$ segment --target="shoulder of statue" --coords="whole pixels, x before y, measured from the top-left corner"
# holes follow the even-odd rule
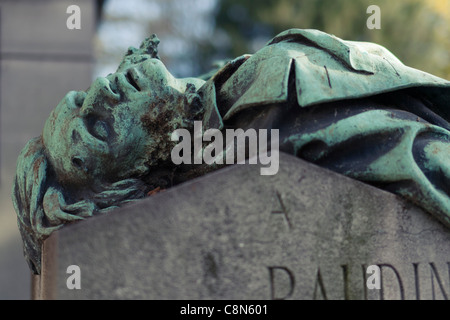
[[[221,67],[214,71],[201,76],[206,81],[198,91],[198,92],[201,97],[204,110],[203,123],[203,127],[205,130],[214,128],[220,130],[224,128],[223,117],[227,110],[220,110],[216,93],[218,90],[236,71],[251,55],[245,54],[241,56],[223,63]]]
[[[241,57],[220,69],[211,79],[214,83],[218,112],[225,121],[245,109],[277,103],[282,104],[288,100],[288,92],[289,76],[295,76],[294,89],[299,107],[306,107],[328,102],[361,98],[413,87],[420,87],[423,94],[428,96],[429,91],[433,97],[441,97],[444,89],[446,98],[450,92],[450,82],[419,70],[407,67],[387,49],[374,43],[342,40],[335,36],[316,30],[290,29],[276,36],[261,49],[254,54]]]
[[[349,99],[360,98],[408,88],[420,88],[420,92],[435,103],[440,104],[450,96],[450,81],[435,76],[420,70],[406,66],[392,53],[384,47],[375,43],[343,40],[333,35],[317,30],[290,29],[281,33],[268,42],[266,46],[290,46],[290,53],[295,63],[296,89],[298,102],[301,107],[305,107],[321,103]],[[445,95],[446,99],[438,98]],[[302,52],[297,55],[296,51]]]

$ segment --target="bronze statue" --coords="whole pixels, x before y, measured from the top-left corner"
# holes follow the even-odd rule
[[[208,75],[202,77],[177,79],[170,74],[159,59],[157,52],[158,39],[154,36],[146,40],[139,49],[130,48],[116,72],[94,82],[86,92],[69,92],[51,114],[40,136],[28,142],[19,157],[12,195],[24,244],[25,256],[33,272],[40,273],[40,247],[44,239],[65,224],[109,211],[121,204],[144,197],[153,190],[164,189],[220,168],[223,164],[174,164],[170,154],[177,142],[172,140],[172,133],[181,127],[192,133],[195,121],[200,121],[204,129],[226,130],[232,128],[279,129],[279,149],[316,164],[400,195],[432,214],[450,227],[450,82],[405,66],[386,49],[376,44],[346,41],[319,31],[292,29],[280,34],[255,54],[241,56]]]

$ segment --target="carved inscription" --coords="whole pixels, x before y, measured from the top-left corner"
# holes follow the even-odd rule
[[[268,267],[269,272],[270,290],[270,296],[272,300],[283,300],[287,299],[291,297],[294,291],[295,285],[295,278],[291,270],[285,267],[281,266],[274,266],[272,267]],[[285,292],[276,292],[275,283],[280,283],[282,277],[284,282],[283,288]]]
[[[448,300],[448,294],[450,294],[450,289],[447,294],[446,290],[445,292],[443,281],[442,283],[441,278],[434,263],[433,262],[429,263],[430,267],[431,276],[432,292],[432,296],[434,301],[436,299],[435,284],[435,278],[438,286],[445,300]],[[447,262],[448,268],[449,280],[449,284],[450,282],[450,262]]]
[[[429,261],[425,258],[420,262],[395,258],[391,261],[384,261],[377,263],[369,263],[368,257],[377,257],[379,248],[370,243],[362,242],[361,246],[367,244],[367,251],[375,250],[373,255],[356,248],[349,243],[349,239],[361,239],[361,232],[366,232],[369,237],[368,228],[360,227],[352,221],[354,228],[343,228],[341,224],[336,224],[336,229],[329,229],[325,232],[320,229],[305,230],[313,236],[310,241],[317,238],[314,249],[305,248],[303,252],[299,252],[300,263],[296,262],[289,265],[282,263],[267,266],[269,286],[268,295],[270,299],[276,300],[295,299],[309,297],[313,299],[328,299],[399,300],[415,299],[420,300],[450,300],[450,262],[438,261]],[[296,236],[297,231],[294,224],[297,205],[292,207],[292,201],[287,201],[285,194],[275,189],[273,196],[270,214],[278,216],[281,224],[281,218],[291,232],[288,239],[281,237],[284,233],[279,228],[275,228],[280,236],[278,240],[284,243],[292,243],[291,236]],[[367,270],[368,266],[376,266],[378,271],[377,286],[367,286],[368,275]],[[341,215],[335,211],[329,217],[340,221]],[[343,205],[341,201],[337,201],[336,211]],[[303,181],[303,176],[296,179],[300,185]],[[330,248],[327,247],[327,240],[336,242],[330,242]],[[349,244],[349,253],[344,249]],[[302,216],[311,212],[301,212]],[[310,264],[315,260],[316,266]],[[377,233],[372,237],[380,237]],[[354,257],[350,252],[356,252]],[[340,255],[344,251],[345,257]],[[328,259],[326,254],[331,254]]]
[[[318,268],[317,274],[314,287],[313,299],[316,300],[320,299],[319,298],[318,295],[320,294],[322,300],[328,300],[324,283],[320,270],[320,268]]]
[[[426,263],[412,263],[408,269],[409,273],[401,273],[394,265],[387,263],[383,263],[377,264],[381,271],[381,288],[378,292],[378,297],[380,300],[391,299],[406,300],[404,299],[430,299],[435,300],[439,299],[448,300],[450,292],[450,262],[447,262],[447,270],[438,269],[436,262],[428,262]],[[326,300],[330,298],[328,292],[332,286],[336,285],[337,281],[326,283],[323,268],[317,267],[314,278],[305,279],[301,272],[295,272],[291,266],[268,266],[269,276],[269,298],[275,300],[296,299],[296,291],[303,289],[300,287],[308,286],[312,293],[311,298],[315,300],[320,299]],[[369,299],[368,290],[365,285],[366,283],[366,275],[365,271],[367,264],[361,264],[363,271],[360,281],[350,281],[358,279],[350,279],[350,265],[341,265],[343,288],[341,298],[347,300],[351,299],[351,284],[359,283],[361,287],[357,289],[363,293],[360,299]],[[407,295],[406,287],[415,291],[408,296]],[[424,297],[422,291],[431,292],[428,296]],[[427,288],[421,287],[421,283],[427,284]],[[390,296],[386,297],[386,291],[390,291]],[[371,294],[371,298],[375,297]]]
[[[283,201],[282,197],[278,191],[275,191],[273,207],[271,214],[273,214],[282,215],[286,222],[289,229],[290,231],[293,227],[293,226],[288,214],[288,210]]]

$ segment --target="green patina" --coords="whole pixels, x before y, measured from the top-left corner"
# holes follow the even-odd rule
[[[33,271],[40,273],[40,245],[45,238],[65,224],[109,211],[121,204],[144,197],[148,192],[158,187],[165,188],[217,169],[221,166],[193,165],[175,166],[170,159],[171,150],[175,144],[169,137],[175,129],[184,128],[192,131],[194,120],[202,120],[204,129],[249,128],[278,128],[280,132],[280,149],[327,168],[396,193],[423,208],[450,226],[450,166],[448,160],[450,156],[450,82],[404,65],[387,50],[375,44],[346,41],[319,31],[293,29],[280,34],[255,54],[242,56],[203,76],[179,79],[172,76],[159,59],[157,49],[159,41],[155,36],[145,40],[139,49],[130,48],[115,73],[95,80],[86,92],[69,92],[50,115],[40,136],[30,141],[19,156],[13,190],[13,199],[24,244],[25,255]]]

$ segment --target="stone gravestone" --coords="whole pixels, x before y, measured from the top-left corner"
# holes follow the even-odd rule
[[[280,154],[280,171],[274,176],[262,176],[258,165],[235,165],[118,209],[110,214],[70,225],[55,233],[44,243],[42,276],[34,278],[34,296],[38,299],[382,299],[448,299],[450,295],[450,231],[428,214],[394,195],[310,164],[286,154]],[[378,265],[380,273],[380,289],[368,289],[366,282],[372,274],[365,272],[370,265]],[[80,267],[80,289],[68,289],[67,283],[72,274],[67,271],[72,264]]]

